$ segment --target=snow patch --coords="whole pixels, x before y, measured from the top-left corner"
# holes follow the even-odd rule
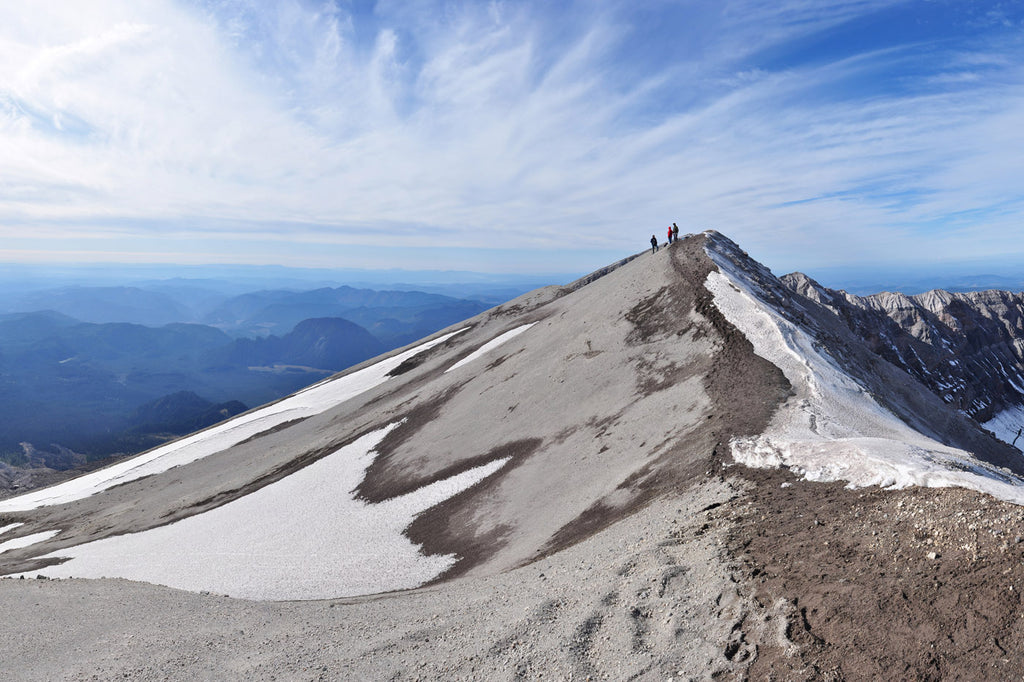
[[[1019,439],[1017,436],[1020,429],[1024,428],[1024,406],[1013,406],[996,414],[992,419],[984,423],[984,426],[998,438],[1009,444],[1013,444],[1016,439],[1015,447],[1024,453],[1024,434]]]
[[[6,532],[14,529],[23,525],[23,523],[14,523],[0,527],[0,535]]]
[[[458,560],[454,555],[425,555],[402,533],[418,514],[468,488],[500,469],[509,459],[499,459],[385,502],[372,505],[355,498],[354,492],[375,457],[374,450],[396,423],[367,435],[279,481],[222,506],[175,523],[134,534],[111,537],[51,553],[46,558],[71,558],[64,563],[31,572],[49,577],[120,577],[194,591],[208,591],[240,598],[264,600],[301,600],[365,595],[417,587],[439,576]]]
[[[981,462],[966,451],[948,447],[914,430],[876,402],[852,377],[842,370],[832,358],[819,351],[812,337],[758,300],[755,287],[733,263],[711,250],[707,251],[722,272],[710,272],[705,284],[722,314],[750,340],[756,353],[781,369],[797,393],[781,407],[764,433],[757,437],[736,439],[730,443],[734,460],[751,467],[789,467],[809,481],[847,481],[850,487],[873,485],[890,487],[925,486],[939,487],[958,486],[977,490],[1024,505],[1024,480],[1003,469]]]
[[[516,328],[502,334],[485,344],[465,358],[457,362],[444,372],[446,373],[455,370],[475,360],[490,351],[526,331],[536,323],[530,323]]]
[[[57,530],[50,530],[36,533],[6,541],[0,544],[0,554],[15,549],[26,547],[51,538],[57,535],[61,531]],[[8,531],[12,526],[7,526],[3,528]],[[13,524],[16,526],[21,524]]]
[[[223,423],[134,457],[54,486],[29,493],[0,502],[0,512],[23,511],[80,500],[117,485],[162,472],[225,450],[257,434],[289,421],[321,413],[385,382],[389,373],[407,359],[436,345],[465,330],[458,330],[388,358],[348,375],[319,382],[275,403],[241,415]]]

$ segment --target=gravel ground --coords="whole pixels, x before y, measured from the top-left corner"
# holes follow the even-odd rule
[[[719,510],[718,521],[728,524],[730,554],[742,563],[741,577],[759,603],[788,602],[800,614],[791,637],[801,645],[794,657],[772,652],[760,658],[751,669],[751,679],[788,679],[1021,680],[1024,669],[1024,508],[974,491],[955,488],[847,489],[838,484],[796,483],[786,472],[745,470],[744,478],[756,482],[757,495],[745,495],[741,502]]]
[[[785,472],[726,467],[724,477],[712,471],[688,489],[655,501],[633,516],[568,549],[524,567],[494,576],[464,578],[417,590],[352,600],[253,602],[120,580],[0,580],[4,625],[0,632],[5,680],[151,680],[519,679],[764,680],[972,679],[1019,680],[1024,664],[1024,509],[972,491],[954,489],[848,490],[837,484],[800,482]]]
[[[753,659],[749,643],[736,641],[735,631],[749,617],[749,598],[736,580],[735,565],[727,554],[728,526],[712,511],[733,503],[748,484],[711,476],[685,493],[657,501],[630,518],[569,549],[525,567],[495,576],[462,579],[420,590],[349,601],[251,602],[210,594],[197,594],[120,580],[0,580],[0,598],[6,618],[0,636],[6,680],[164,679],[169,680],[498,679],[705,679],[740,676]]]

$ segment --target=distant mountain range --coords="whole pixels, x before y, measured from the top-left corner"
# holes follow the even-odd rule
[[[138,452],[236,413],[282,397],[329,375],[483,311],[485,303],[420,292],[380,291],[342,287],[307,291],[267,290],[226,297],[207,287],[180,283],[158,290],[129,287],[72,287],[27,293],[17,304],[41,309],[0,314],[0,461],[19,466],[68,468],[111,455]]]
[[[946,402],[981,422],[988,422],[997,415],[1024,404],[1024,294],[994,290],[963,292],[935,290],[913,296],[888,292],[863,297],[827,288],[802,273],[793,273],[780,279],[786,286],[832,311],[875,353],[915,378]]]
[[[270,290],[250,293],[228,299],[203,317],[203,322],[237,336],[253,336],[288,333],[301,321],[312,318],[338,317],[354,322],[368,330],[386,346],[395,347],[411,342],[439,328],[474,315],[489,307],[485,303],[414,291],[375,291],[344,286],[301,292]]]
[[[175,322],[194,321],[194,312],[180,302],[165,294],[133,287],[71,287],[33,292],[23,296],[10,306],[19,311],[49,310],[62,313],[78,320],[97,323],[126,322],[152,326],[159,326]]]
[[[239,338],[206,354],[204,359],[213,367],[251,367],[296,366],[339,371],[392,348],[358,324],[340,318],[328,317],[303,320],[290,332],[281,337],[271,336],[260,338]]]
[[[856,295],[865,296],[881,292],[897,292],[912,296],[934,290],[943,290],[951,292],[970,292],[991,290],[1024,291],[1024,274],[1019,265],[1003,268],[1007,274],[978,274],[986,271],[986,264],[978,263],[971,266],[960,264],[951,264],[947,267],[936,266],[932,269],[905,267],[883,272],[865,271],[849,268],[821,268],[814,270],[815,279],[820,282],[829,282],[829,288],[845,291]],[[960,272],[953,272],[954,267],[971,270]]]
[[[341,317],[357,323],[374,333],[385,345],[404,344],[422,337],[427,331],[476,314],[490,306],[487,302],[418,291],[382,291],[341,286],[336,288],[322,287],[310,290],[270,289],[228,295],[208,284],[166,284],[143,287],[123,286],[88,287],[81,286],[39,290],[9,298],[0,304],[0,314],[43,311],[59,313],[80,322],[103,323],[127,323],[155,326],[177,323],[197,323],[219,328],[232,336],[260,336],[288,334],[301,320],[322,317]],[[520,292],[509,292],[510,298]]]

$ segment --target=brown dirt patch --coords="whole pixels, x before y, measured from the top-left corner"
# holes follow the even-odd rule
[[[279,432],[304,421],[309,417],[304,417],[286,421],[268,429],[257,433],[237,443],[237,445],[243,445],[248,443]]]
[[[880,679],[923,680],[956,679],[1019,680],[1024,669],[1024,616],[1020,597],[1024,589],[1024,509],[972,491],[958,489],[848,490],[841,485],[800,482],[784,471],[745,470],[742,475],[756,482],[756,489],[742,501],[721,511],[733,527],[727,544],[759,601],[765,608],[784,599],[800,614],[790,625],[789,637],[800,649],[792,658],[777,649],[765,649],[750,668],[751,679],[820,679],[843,680]]]
[[[364,478],[356,488],[356,497],[370,503],[378,503],[405,494],[447,476],[437,475],[427,478],[417,475],[406,466],[395,463],[395,452],[424,426],[438,418],[444,405],[460,391],[461,385],[450,388],[444,393],[436,397],[419,403],[406,411],[402,422],[388,433],[375,449],[377,456],[367,470]]]
[[[511,460],[501,469],[472,487],[427,510],[418,516],[405,532],[412,542],[423,545],[423,551],[428,554],[456,554],[460,559],[451,569],[434,579],[431,584],[460,576],[492,555],[502,546],[507,529],[499,526],[487,533],[480,533],[475,519],[478,507],[473,501],[480,496],[487,497],[497,487],[500,478],[535,453],[541,447],[542,439],[533,438],[504,444],[493,449],[484,455],[466,460],[438,475],[438,480],[507,456]]]
[[[389,377],[397,377],[419,367],[428,360],[433,358],[441,352],[450,348],[457,342],[457,335],[446,340],[442,343],[421,351],[406,359],[396,367],[386,374]],[[462,333],[474,329],[472,325],[465,327]]]
[[[680,279],[689,285],[681,289],[693,291],[693,308],[706,319],[722,340],[724,346],[713,358],[712,365],[705,378],[705,389],[713,401],[715,420],[720,422],[716,431],[716,448],[721,452],[727,452],[730,438],[760,433],[766,427],[775,411],[792,393],[792,388],[782,371],[766,360],[756,355],[750,342],[714,305],[713,296],[704,285],[708,275],[716,267],[704,250],[705,237],[698,235],[673,244],[670,248],[672,266]]]

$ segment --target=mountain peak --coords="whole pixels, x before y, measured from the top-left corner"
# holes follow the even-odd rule
[[[200,593],[171,599],[207,604],[208,592],[251,600],[313,600],[310,605],[261,606],[258,612],[313,614],[349,646],[346,671],[368,677],[393,672],[430,648],[459,642],[449,657],[468,678],[510,669],[580,676],[608,670],[619,676],[698,674],[737,676],[826,669],[828,652],[841,651],[833,665],[848,665],[851,638],[829,629],[845,617],[859,634],[912,609],[912,620],[975,643],[955,659],[969,669],[979,644],[999,635],[965,628],[962,609],[917,602],[947,580],[957,589],[971,583],[956,567],[1024,587],[1019,552],[995,536],[956,527],[955,510],[997,509],[1001,532],[1024,532],[1024,516],[1002,500],[1024,501],[1024,463],[1018,450],[995,438],[913,374],[883,358],[858,330],[857,320],[885,316],[888,339],[900,326],[874,303],[861,306],[799,274],[779,279],[721,233],[710,231],[620,261],[568,286],[539,289],[402,349],[375,358],[284,399],[125,462],[54,487],[0,502],[0,571],[29,576],[121,577]],[[894,669],[919,630],[894,627],[851,675]],[[994,587],[984,607],[1011,623],[1020,606]],[[1024,635],[1002,647],[1018,668]],[[992,566],[966,557],[965,546],[992,557]],[[959,492],[924,491],[913,486],[960,486]],[[136,586],[141,604],[159,590]],[[945,310],[955,316],[963,299],[951,298]],[[427,585],[432,589],[372,597]]]
[[[358,488],[362,499],[384,506],[408,492],[435,485],[477,466],[508,459],[491,477],[441,505],[422,512],[409,533],[432,554],[453,554],[464,558],[445,575],[497,573],[567,547],[620,520],[657,497],[685,485],[696,473],[716,466],[713,453],[727,451],[730,439],[759,433],[790,389],[778,369],[753,353],[750,343],[716,312],[703,281],[715,267],[704,250],[707,236],[694,236],[652,256],[643,255],[578,288],[523,297],[466,322],[458,334],[430,350],[415,368],[388,379],[382,387],[328,408],[288,429],[290,445],[283,449],[267,446],[274,455],[231,475],[192,481],[197,496],[229,503],[295,461],[326,456],[370,428],[393,424],[373,449],[377,453]],[[287,584],[241,595],[288,598]],[[74,544],[79,532],[73,523],[62,530],[63,544]],[[182,514],[177,497],[157,517]],[[253,448],[255,443],[225,450],[229,459]],[[82,576],[87,571],[73,560],[63,569]],[[499,339],[508,338],[476,359],[473,354]],[[331,382],[339,386],[359,375],[348,372]],[[174,585],[185,576],[172,571],[162,579]],[[17,498],[0,504],[0,510],[18,509]],[[101,494],[79,504],[103,504]],[[318,434],[331,423],[327,439]],[[329,592],[302,596],[338,596]],[[226,584],[215,589],[232,593]]]

